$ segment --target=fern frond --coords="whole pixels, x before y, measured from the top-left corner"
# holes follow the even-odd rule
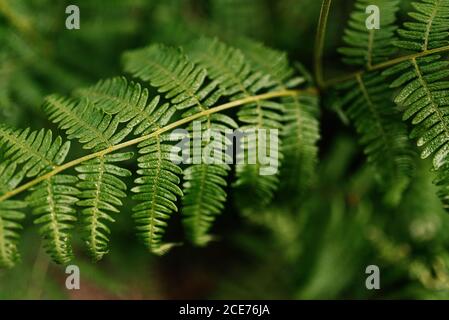
[[[137,145],[142,156],[138,159],[140,169],[136,172],[142,176],[134,181],[138,186],[131,190],[137,194],[132,198],[141,202],[135,207],[133,217],[137,225],[138,235],[151,252],[158,254],[163,254],[175,244],[169,243],[163,243],[162,239],[167,225],[166,221],[177,208],[174,204],[182,193],[177,185],[181,182],[177,176],[183,171],[175,164],[170,162],[170,146],[162,135]],[[76,92],[80,96],[88,100],[107,114],[114,116],[121,123],[125,123],[128,128],[134,129],[134,135],[145,135],[153,132],[167,124],[176,110],[167,103],[161,105],[159,95],[149,102],[148,95],[148,90],[136,82],[128,82],[123,76],[110,79],[102,80],[92,87]],[[94,228],[90,228],[90,248],[100,247],[92,253],[99,258],[106,252],[107,237],[102,233],[94,233]],[[121,181],[116,180],[116,196],[123,197],[127,187]],[[97,220],[98,213],[94,213],[88,222],[92,226],[98,226],[109,234],[108,228],[104,224],[98,225]],[[114,203],[121,205],[120,201],[116,198],[112,198]],[[110,211],[118,211],[114,206],[109,207]],[[85,213],[96,210],[95,206]],[[105,219],[110,220],[109,216],[103,215]],[[91,245],[95,242],[100,245]]]
[[[446,111],[447,105],[446,98],[449,93],[449,83],[443,79],[449,76],[448,61],[440,61],[440,55],[433,55],[425,58],[415,59],[402,63],[385,71],[384,75],[388,76],[393,75],[397,77],[391,86],[402,88],[394,100],[406,111],[404,111],[403,120],[411,120],[415,127],[409,136],[417,141],[418,146],[422,147],[421,158],[427,158],[433,155],[433,163],[435,168],[439,169],[446,163],[449,150],[449,122]]]
[[[400,86],[401,90],[395,98],[395,102],[405,109],[403,119],[412,121],[412,124],[416,126],[411,133],[411,138],[418,139],[417,143],[422,149],[421,157],[426,158],[432,155],[434,156],[433,161],[434,166],[437,170],[445,163],[447,154],[449,153],[449,121],[447,118],[447,105],[446,98],[449,93],[449,82],[443,81],[449,74],[448,66],[449,62],[445,61],[439,61],[441,56],[433,55],[425,58],[416,59],[400,64],[384,72],[384,75],[401,75],[390,85],[395,88]]]
[[[93,259],[99,261],[108,251],[107,246],[109,229],[103,221],[114,222],[114,219],[105,211],[118,212],[117,205],[121,207],[122,203],[119,198],[125,198],[126,184],[120,179],[132,175],[129,171],[113,163],[126,161],[133,157],[133,153],[123,153],[102,156],[75,167],[81,182],[76,185],[82,191],[78,196],[82,199],[76,204],[86,208],[82,210],[82,218],[83,238]],[[53,122],[57,123],[61,129],[66,130],[69,139],[77,139],[84,144],[85,149],[99,149],[111,147],[122,141],[132,131],[133,126],[126,127],[119,129],[120,120],[118,115],[107,114],[96,107],[86,98],[82,97],[80,101],[54,96],[50,96],[46,100],[44,108]],[[103,100],[104,105],[111,105],[110,100]]]
[[[11,268],[19,258],[18,248],[17,248],[19,236],[18,231],[22,229],[20,222],[26,215],[20,211],[28,205],[23,201],[18,201],[9,200],[0,202],[0,268]],[[23,172],[17,176],[16,171],[17,166],[13,163],[9,163],[5,161],[0,166],[0,192],[2,193],[13,189],[20,181],[23,176]]]
[[[440,185],[448,174],[446,165],[449,152],[449,122],[447,115],[449,88],[449,82],[445,80],[449,75],[449,63],[436,53],[427,56],[419,57],[412,56],[408,59],[391,67],[383,72],[383,76],[394,77],[391,87],[399,90],[394,100],[403,111],[403,120],[410,120],[414,128],[410,133],[410,137],[417,140],[417,144],[421,149],[421,158],[432,157],[437,178],[436,182]],[[415,22],[405,22],[405,28],[398,31],[400,39],[395,42],[397,46],[417,52],[423,52],[447,43],[449,38],[448,28],[449,16],[449,0],[425,0],[413,5],[418,12],[410,13]],[[444,203],[447,203],[447,188],[442,187],[438,192]]]
[[[181,50],[161,45],[151,45],[151,46],[125,53],[124,58],[124,67],[125,71],[142,80],[147,81],[161,93],[173,104],[176,109],[181,110],[190,108],[190,112],[192,113],[204,110],[214,105],[221,95],[220,91],[216,90],[217,82],[212,82],[205,86],[207,74],[205,69],[196,67]]]
[[[41,216],[35,219],[35,223],[42,223],[46,224],[41,228],[41,234],[44,239],[46,249],[58,263],[67,263],[71,256],[71,250],[68,244],[68,236],[66,231],[69,227],[69,222],[76,220],[71,214],[75,211],[69,207],[78,199],[70,197],[75,191],[61,184],[70,183],[69,179],[64,179],[64,175],[49,179],[40,185],[26,200],[32,207],[36,207],[34,213]],[[15,165],[20,165],[21,172],[28,177],[33,177],[44,172],[49,172],[64,161],[70,149],[70,142],[63,142],[59,135],[54,141],[50,130],[31,131],[27,129],[23,130],[15,130],[5,127],[0,127],[0,140],[4,151],[3,158]],[[14,216],[19,217],[17,211]],[[65,192],[69,192],[67,198]],[[12,183],[17,184],[19,180]]]
[[[254,72],[240,50],[230,47],[216,39],[201,38],[187,47],[187,51],[194,61],[207,70],[209,77],[218,82],[223,94],[232,100],[250,96],[273,86],[269,76],[259,72]],[[237,165],[237,180],[234,185],[246,189],[256,196],[252,200],[263,205],[270,202],[277,187],[279,180],[272,176],[261,176],[259,171],[261,165],[257,159],[254,165],[244,161]],[[279,129],[281,124],[277,121],[281,118],[278,113],[283,111],[282,106],[272,102],[268,105],[261,102],[255,102],[244,107],[238,114],[240,121],[249,125],[240,128],[243,132],[247,129]],[[247,154],[258,150],[249,150],[243,138],[240,151]],[[242,161],[244,156],[240,153],[236,156]]]
[[[58,136],[53,142],[51,130],[46,131],[43,129],[39,131],[30,131],[30,129],[18,130],[12,129],[5,126],[0,126],[0,146],[3,152],[3,158],[18,165],[23,165],[22,169],[26,174],[27,177],[33,177],[38,175],[44,171],[53,169],[56,165],[63,162],[70,148],[70,142],[63,143],[62,138]]]
[[[22,227],[19,222],[25,218],[25,214],[19,211],[20,210],[26,207],[26,203],[19,201],[5,201],[0,203],[0,268],[8,268],[13,267],[19,256],[18,251],[17,244],[19,237],[18,231],[22,229]]]
[[[66,264],[73,258],[73,254],[70,242],[70,231],[73,227],[76,220],[76,211],[73,207],[78,200],[77,196],[79,192],[76,188],[72,186],[77,181],[76,177],[68,175],[57,175],[46,180],[36,187],[34,191],[25,199],[33,209],[33,214],[38,216],[33,223],[41,225],[39,231],[44,241],[44,247],[48,253],[56,263],[62,264]]]
[[[139,152],[142,156],[138,158],[139,168],[137,172],[141,177],[137,178],[135,182],[138,185],[131,190],[136,194],[133,199],[142,202],[133,208],[133,217],[138,225],[137,228],[139,236],[147,246],[151,252],[158,254],[163,254],[176,244],[172,243],[164,243],[162,238],[165,232],[167,225],[167,221],[172,213],[178,210],[176,205],[177,197],[183,195],[182,191],[179,187],[180,181],[179,177],[182,173],[182,169],[174,163],[174,156],[172,153],[172,146],[165,143],[171,137],[162,135],[139,144]]]
[[[5,151],[0,154],[0,265],[11,266],[18,257],[17,244],[19,221],[23,216],[19,210],[28,204],[36,217],[35,223],[40,225],[39,231],[44,239],[44,247],[56,262],[63,264],[69,262],[73,255],[70,243],[71,231],[77,218],[75,206],[81,207],[81,223],[82,237],[93,259],[99,261],[108,251],[109,222],[114,222],[110,214],[117,211],[127,193],[127,185],[124,180],[132,174],[120,164],[131,159],[134,153],[124,150],[136,145],[139,151],[137,178],[133,190],[133,199],[139,202],[133,209],[139,235],[152,253],[163,254],[176,244],[162,241],[168,221],[177,208],[178,197],[182,196],[183,221],[188,239],[196,245],[203,245],[212,239],[209,233],[216,216],[222,212],[227,195],[226,187],[232,159],[222,152],[223,142],[228,146],[233,143],[223,133],[238,127],[236,120],[223,113],[234,108],[250,105],[237,114],[247,128],[280,128],[283,118],[283,105],[277,99],[298,94],[297,90],[287,89],[297,84],[297,80],[281,86],[262,72],[252,68],[240,51],[214,42],[219,50],[232,54],[228,58],[243,70],[232,69],[221,78],[211,64],[205,69],[189,60],[180,50],[161,46],[154,46],[125,55],[125,62],[128,69],[155,87],[162,95],[149,100],[149,90],[137,82],[120,77],[103,80],[91,87],[75,91],[74,99],[53,95],[46,98],[43,108],[52,122],[65,132],[69,139],[78,141],[89,153],[64,163],[71,144],[58,137],[53,140],[51,131],[14,130],[0,125],[0,147]],[[180,135],[172,136],[172,130],[184,126],[183,137],[192,137],[201,132],[201,143],[187,149],[195,154],[185,164],[187,168],[183,171],[178,163],[185,159],[184,150],[174,145]],[[262,180],[256,166],[256,176],[249,177],[264,194],[259,199],[270,198],[278,179],[276,175]],[[9,199],[31,190],[22,203]],[[74,168],[78,176],[61,173]],[[220,164],[215,162],[216,153],[222,156]],[[183,190],[180,189],[182,172],[184,176]],[[125,140],[132,132],[136,137]],[[196,156],[198,150],[202,155],[200,160]],[[219,98],[226,103],[217,105]],[[159,100],[168,100],[163,105]],[[176,113],[177,120],[171,120]],[[30,178],[22,184],[23,178]],[[183,150],[182,158],[178,153]],[[215,136],[218,131],[220,139]]]
[[[355,79],[338,86],[343,95],[341,102],[347,114],[354,124],[360,136],[360,144],[362,144],[369,163],[374,166],[381,184],[387,187],[386,201],[391,204],[397,204],[403,192],[408,185],[414,170],[413,153],[407,137],[407,128],[401,121],[398,112],[391,100],[392,92],[389,88],[385,78],[377,71],[355,74]],[[370,68],[372,64],[382,62],[396,50],[392,44],[396,27],[394,25],[398,2],[381,0],[371,2],[363,0],[358,0],[345,33],[344,41],[348,46],[340,50],[346,63]],[[366,16],[365,9],[368,4],[373,4],[379,6],[382,16],[380,29],[367,29],[365,22]]]
[[[63,142],[59,135],[54,141],[50,130],[30,131],[29,129],[21,130],[15,130],[5,127],[0,127],[0,142],[5,151],[2,157],[9,162],[13,163],[14,169],[10,170],[11,173],[15,170],[16,166],[20,166],[20,175],[15,174],[15,179],[9,181],[9,185],[17,185],[24,176],[31,177],[50,171],[63,162],[68,154],[70,147],[70,142]],[[53,256],[57,262],[62,263],[69,262],[71,255],[66,230],[69,226],[62,221],[68,221],[77,220],[73,216],[69,219],[69,213],[74,213],[65,206],[62,207],[55,203],[58,200],[63,201],[68,199],[55,199],[61,196],[55,193],[61,191],[63,187],[55,187],[49,186],[53,181],[50,179],[45,183],[26,200],[32,206],[39,206],[36,210],[36,214],[45,214],[41,217],[35,219],[35,223],[42,223],[47,222],[50,216],[52,220],[51,226],[47,225],[41,228],[41,234],[44,239],[47,252]],[[5,211],[5,220],[8,216],[18,219],[21,215],[16,211]],[[16,205],[11,208],[13,209],[21,208],[15,202],[11,202]],[[0,205],[5,205],[8,209],[8,201]],[[10,223],[9,226],[15,225]],[[8,223],[4,227],[8,227]],[[68,206],[72,203],[67,203]],[[67,215],[65,211],[67,208]]]
[[[394,0],[356,0],[355,9],[351,16],[347,27],[343,39],[347,46],[337,50],[344,55],[343,61],[350,65],[365,66],[370,67],[375,64],[382,62],[390,58],[397,50],[391,43],[397,28],[394,23],[396,20],[396,13],[399,9],[398,5],[400,1]],[[380,22],[379,29],[368,29],[366,25],[367,16],[366,9],[369,5],[374,5],[378,7],[380,12]]]
[[[398,203],[403,192],[408,185],[414,170],[413,151],[408,140],[406,127],[400,120],[398,112],[390,101],[392,93],[382,76],[377,71],[361,76],[357,76],[355,80],[344,85],[348,89],[341,101],[346,107],[346,113],[353,122],[360,136],[360,142],[364,147],[368,162],[374,166],[382,184],[389,187],[387,194],[387,202],[394,204]]]
[[[95,107],[86,99],[77,100],[69,99],[56,95],[52,95],[46,98],[43,108],[48,115],[50,120],[56,124],[67,133],[69,139],[78,139],[85,149],[94,149],[98,150],[105,149],[123,140],[130,132],[132,128],[125,127],[116,133],[119,123],[119,118],[106,114],[99,109]]]
[[[222,91],[217,89],[218,81],[212,81],[207,84],[206,79],[207,74],[206,70],[194,64],[181,51],[174,48],[157,45],[152,46],[129,53],[124,56],[125,64],[125,70],[145,81],[149,81],[152,86],[158,88],[159,92],[164,93],[166,99],[170,100],[176,109],[185,110],[182,116],[186,117],[207,110],[214,105],[222,94]],[[225,194],[221,182],[231,168],[226,165],[204,164],[193,163],[184,172],[184,178],[186,182],[183,186],[184,190],[183,205],[184,225],[190,240],[197,245],[204,245],[210,238],[207,234],[214,220],[214,215],[222,211],[225,198],[221,195]],[[202,132],[216,129],[220,130],[230,122],[228,117],[224,116],[219,117],[209,115],[200,119]],[[212,185],[214,188],[209,188],[209,192],[205,192],[206,185]],[[210,141],[202,141],[202,147],[207,146]],[[201,225],[194,222],[198,221],[202,221]]]
[[[147,134],[159,128],[158,122],[162,121],[167,122],[171,117],[176,109],[169,107],[169,104],[159,105],[160,96],[157,96],[150,101],[148,89],[142,88],[141,84],[134,82],[129,82],[123,77],[117,77],[99,81],[96,85],[88,88],[79,90],[76,92],[78,96],[88,99],[91,103],[109,115],[115,115],[119,122],[126,123],[126,127],[133,128],[138,127],[134,130],[136,135]]]
[[[419,2],[413,2],[412,4],[416,11],[408,14],[415,20],[412,22],[404,22],[404,28],[399,30],[398,33],[401,40],[395,41],[395,45],[401,48],[414,51],[425,51],[449,45],[448,33],[449,29],[449,0],[423,0]]]
[[[281,101],[284,107],[282,126],[282,153],[284,157],[281,168],[280,178],[283,190],[289,193],[300,194],[309,187],[314,177],[316,164],[318,160],[318,149],[317,144],[320,137],[319,128],[319,99],[315,93],[308,93],[306,89],[301,95],[283,98]],[[237,44],[252,68],[270,76],[277,89],[288,89],[304,82],[304,77],[296,76],[294,70],[289,64],[286,54],[267,47],[257,42],[247,39],[240,39]],[[313,84],[307,83],[307,88]]]
[[[150,147],[153,140],[138,145],[139,153],[144,154],[138,160],[140,169],[137,173],[143,177],[136,179],[137,186],[132,190],[138,194],[133,197],[141,203],[135,207],[133,216],[137,224],[138,234],[151,252],[159,254],[165,253],[173,244],[162,242],[167,220],[172,212],[178,210],[174,204],[178,196],[183,194],[177,191],[177,185],[170,186],[175,193],[166,193],[166,183],[171,182],[165,178],[171,173],[180,174],[181,169],[175,164],[169,165],[169,150],[171,146],[164,141],[163,137],[159,136],[154,141],[158,141],[157,148]],[[101,81],[94,86],[87,89],[78,91],[78,95],[88,100],[107,114],[111,115],[121,123],[126,123],[126,127],[133,129],[135,135],[145,135],[153,132],[165,125],[171,118],[176,109],[168,104],[159,105],[159,96],[148,102],[148,89],[142,89],[141,84],[134,82],[128,83],[124,77],[108,79]],[[100,255],[104,254],[106,249],[106,237],[103,237],[102,246],[99,250]],[[102,229],[108,233],[107,228],[103,224]],[[98,242],[97,238],[91,236],[90,238]],[[91,219],[96,221],[95,214]],[[111,210],[116,211],[112,206]],[[118,205],[120,201],[115,201]]]
[[[127,161],[133,157],[133,153],[115,153],[110,155],[106,155],[93,160],[87,161],[74,169],[80,174],[78,176],[81,181],[76,185],[82,191],[78,196],[81,200],[77,202],[78,206],[86,208],[82,210],[81,216],[83,227],[83,238],[86,243],[93,260],[100,260],[108,251],[108,246],[110,230],[103,221],[116,222],[106,211],[118,213],[117,207],[122,205],[120,198],[126,197],[127,185],[120,179],[131,176],[131,172],[114,164],[113,163]]]

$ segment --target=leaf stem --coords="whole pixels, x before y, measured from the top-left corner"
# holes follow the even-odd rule
[[[321,7],[320,15],[318,23],[316,36],[315,40],[314,59],[314,72],[316,81],[319,88],[323,87],[324,79],[322,63],[323,53],[324,48],[325,34],[330,8],[332,0],[323,0]]]
[[[162,134],[175,128],[193,121],[202,117],[256,101],[288,96],[294,96],[306,91],[310,93],[317,94],[313,88],[308,90],[280,90],[253,96],[244,98],[226,103],[213,108],[207,109],[185,118],[176,121],[149,134],[130,140],[118,144],[97,152],[89,154],[56,167],[51,171],[28,182],[19,187],[0,196],[0,202],[4,201],[27,190],[43,181],[47,180],[53,176],[78,165],[86,161],[100,157],[113,152],[139,143]]]
[[[334,85],[348,80],[356,77],[370,71],[374,71],[386,68],[400,63],[406,61],[411,60],[422,57],[437,53],[449,51],[449,45],[429,50],[424,50],[424,51],[399,57],[380,63],[374,65],[365,69],[367,70],[360,70],[356,72],[342,76],[331,79],[324,82],[322,87],[325,88],[330,87]]]

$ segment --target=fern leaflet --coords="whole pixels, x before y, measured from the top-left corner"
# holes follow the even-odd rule
[[[339,86],[342,93],[341,103],[345,108],[349,117],[354,123],[358,132],[361,136],[360,142],[364,147],[368,160],[375,168],[381,183],[389,189],[386,195],[386,201],[391,204],[397,204],[401,198],[402,193],[408,185],[414,170],[413,152],[408,141],[406,127],[402,124],[394,104],[390,102],[392,93],[381,74],[376,71],[356,74],[355,79]],[[382,62],[396,50],[391,44],[394,39],[395,28],[393,24],[398,7],[398,1],[382,0],[371,2],[364,0],[357,0],[356,5],[356,11],[351,15],[351,19],[345,33],[344,40],[348,47],[340,49],[346,63],[370,68],[372,64]],[[368,3],[378,5],[382,11],[381,28],[368,30],[365,25],[365,9]]]
[[[213,81],[206,85],[206,70],[195,65],[183,53],[176,49],[157,45],[154,45],[125,55],[125,70],[145,81],[149,81],[152,86],[157,87],[159,92],[164,93],[166,99],[170,100],[176,109],[184,110],[183,117],[187,117],[198,112],[204,111],[213,106],[222,94],[217,88],[218,82]],[[193,163],[184,172],[183,211],[186,234],[193,243],[199,245],[205,245],[211,237],[207,234],[214,220],[214,216],[222,211],[226,197],[223,188],[223,182],[231,167],[225,164],[221,165],[198,163]],[[228,117],[211,115],[201,118],[201,131],[207,134],[207,130],[221,129],[229,123]],[[206,140],[198,146],[194,146],[193,154],[199,154],[210,142]],[[190,126],[190,130],[194,127]]]
[[[446,111],[448,103],[446,98],[449,93],[449,83],[444,80],[449,74],[448,63],[442,60],[440,55],[434,54],[423,57],[412,57],[384,71],[382,75],[395,77],[390,87],[400,89],[394,100],[404,111],[403,120],[410,120],[415,127],[410,134],[412,139],[417,139],[417,144],[422,148],[421,157],[426,158],[432,156],[434,167],[437,172],[438,181],[443,181],[448,174],[446,170],[447,156],[449,152],[449,124]],[[405,29],[399,29],[400,39],[394,43],[399,47],[418,52],[422,52],[447,43],[448,34],[447,32],[449,20],[449,0],[425,0],[414,4],[416,12],[409,14],[415,21],[404,23]],[[440,189],[440,195],[447,208],[449,203],[443,189]]]

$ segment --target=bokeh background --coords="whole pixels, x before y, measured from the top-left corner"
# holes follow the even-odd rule
[[[392,207],[385,205],[374,174],[367,165],[352,128],[336,110],[332,94],[324,94],[321,105],[320,161],[313,187],[298,201],[299,195],[283,192],[272,205],[255,217],[246,217],[233,206],[232,193],[225,212],[217,219],[213,231],[218,240],[203,248],[195,248],[186,244],[161,257],[152,257],[136,239],[128,205],[124,206],[112,228],[111,253],[98,263],[92,263],[83,249],[81,241],[75,236],[76,263],[81,269],[81,291],[68,291],[65,287],[65,269],[52,263],[42,249],[36,227],[27,219],[20,246],[22,261],[12,270],[0,270],[0,299],[250,299],[379,299],[386,298],[439,299],[449,298],[449,217],[444,212],[431,184],[430,165],[422,161],[412,185],[399,206]],[[72,0],[0,0],[0,121],[18,127],[52,127],[40,110],[44,95],[56,92],[66,94],[77,88],[95,83],[98,79],[121,74],[121,55],[124,51],[156,42],[179,45],[204,34],[225,39],[244,35],[263,42],[267,45],[287,52],[291,61],[299,61],[310,70],[312,65],[314,35],[319,15],[320,0]],[[327,32],[324,64],[326,77],[351,72],[342,65],[336,51],[353,4],[351,0],[334,0]],[[373,263],[381,269],[381,290],[367,290],[365,286],[365,268]],[[81,30],[65,29],[65,7],[71,4],[79,5],[81,15]],[[168,233],[168,238],[183,239],[179,216],[173,216]],[[406,13],[411,1],[403,0],[401,5]]]

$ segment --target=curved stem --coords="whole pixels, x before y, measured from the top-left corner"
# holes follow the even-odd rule
[[[1,202],[21,193],[61,172],[78,165],[86,161],[100,157],[113,152],[139,143],[154,137],[156,137],[179,126],[189,123],[199,118],[256,101],[288,96],[294,96],[299,94],[303,91],[297,90],[280,90],[244,98],[226,103],[213,108],[207,109],[185,118],[176,121],[149,134],[112,146],[108,148],[82,157],[71,161],[55,168],[51,171],[24,184],[23,185],[0,196],[0,202]],[[316,92],[313,90],[308,90],[308,92]]]
[[[365,73],[366,72],[384,69],[402,62],[438,53],[443,52],[449,51],[449,45],[441,47],[416,53],[403,56],[399,57],[380,63],[374,65],[370,67],[366,68],[366,70],[362,70],[349,74],[331,79],[324,82],[322,87],[326,88],[345,81],[356,77]]]
[[[317,28],[317,32],[315,40],[314,59],[314,71],[315,77],[318,87],[322,87],[324,83],[324,78],[322,65],[322,61],[324,46],[325,34],[328,18],[329,13],[332,0],[323,0],[321,8],[319,20]]]
[[[341,76],[336,77],[328,80],[323,83],[322,88],[325,89],[333,86],[340,83],[350,80],[354,79],[358,76],[360,76],[364,74],[364,71],[358,71],[352,73]]]
[[[371,67],[369,70],[370,71],[381,69],[406,61],[429,55],[441,52],[449,51],[449,46],[442,46],[444,47],[434,48],[436,49],[427,50],[417,53],[395,58],[391,60],[377,64]]]

